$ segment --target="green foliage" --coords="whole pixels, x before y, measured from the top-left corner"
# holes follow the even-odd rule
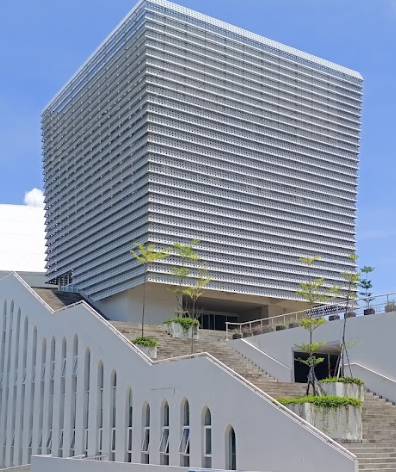
[[[194,285],[189,286],[183,288],[182,293],[191,299],[194,303],[203,295],[205,287],[208,285],[211,280],[211,276],[208,276],[207,272],[208,271],[204,268],[199,269],[199,273]],[[193,313],[193,317],[196,315]]]
[[[173,248],[174,251],[178,257],[182,266],[176,266],[172,267],[171,272],[178,281],[178,285],[170,288],[171,291],[175,294],[177,302],[177,313],[180,317],[185,311],[183,304],[183,287],[185,280],[191,275],[191,269],[184,264],[199,262],[199,253],[193,248],[199,243],[199,239],[194,239],[190,241],[190,243],[185,245],[178,243],[174,243]]]
[[[189,317],[176,317],[164,321],[164,324],[168,324],[173,322],[176,323],[180,324],[183,328],[185,331],[189,330],[192,325],[197,326],[199,326],[199,322],[197,319],[193,319]]]
[[[296,398],[287,398],[283,397],[277,399],[278,402],[286,406],[288,405],[297,404],[310,403],[323,408],[337,408],[345,406],[351,406],[358,407],[362,406],[362,401],[356,398],[350,397],[342,397],[327,395],[323,396],[307,396]]]
[[[144,337],[141,337],[131,340],[131,344],[132,343],[136,345],[139,345],[147,347],[154,347],[158,344],[156,340],[151,338]]]
[[[354,377],[338,377],[340,378],[335,377],[331,377],[321,380],[320,379],[320,383],[329,383],[340,382],[348,384],[364,385],[364,383],[361,379]]]
[[[325,288],[325,278],[317,278],[317,279],[299,283],[300,287],[300,290],[296,291],[296,294],[305,300],[311,309],[316,304],[329,302],[335,298],[336,298],[339,292],[339,288],[337,287]],[[315,262],[321,259],[321,256],[317,255],[312,257],[302,257],[298,260],[306,265],[307,265],[309,270]]]
[[[318,328],[320,326],[325,323],[325,319],[323,318],[313,318],[307,317],[300,320],[300,326],[305,329],[311,332]]]
[[[155,249],[155,244],[149,243],[145,244],[141,243],[134,243],[136,250],[131,249],[130,252],[138,262],[142,263],[146,266],[151,263],[165,258],[169,256],[170,248],[167,248],[163,251],[159,251]]]
[[[360,280],[361,274],[355,270],[351,272],[341,272],[343,279],[347,282],[348,286],[346,295],[347,305],[348,309],[348,300],[356,300],[357,296],[357,288]],[[356,263],[358,256],[354,253],[348,254],[348,258],[351,262]]]
[[[369,291],[373,288],[372,281],[367,278],[368,274],[374,271],[374,268],[370,266],[364,266],[361,270],[361,274],[365,274],[366,276],[367,277],[361,279],[359,285],[359,286],[362,290],[359,294],[364,297],[368,308],[370,307],[370,303],[372,300],[371,295],[373,294]]]
[[[396,311],[396,301],[394,300],[389,300],[385,305],[385,311],[388,312]]]

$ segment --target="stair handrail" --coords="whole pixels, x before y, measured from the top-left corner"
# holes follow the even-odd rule
[[[225,322],[226,328],[226,340],[229,340],[230,327],[233,326],[242,335],[243,327],[248,326],[249,328],[250,335],[253,335],[252,325],[257,324],[274,327],[278,322],[284,322],[281,324],[286,324],[286,319],[298,321],[310,312],[314,312],[321,309],[328,310],[334,309],[335,311],[321,316],[327,316],[334,313],[338,314],[346,309],[346,300],[342,300],[337,303],[329,304],[303,310],[290,312],[270,317],[253,320],[241,323],[231,322]],[[354,305],[360,302],[369,303],[370,307],[385,305],[390,302],[393,302],[396,297],[396,292],[381,294],[369,297],[363,297],[353,300]],[[380,304],[376,305],[372,302],[382,297],[386,297],[386,301]],[[363,307],[353,308],[350,306],[351,310],[360,309]]]
[[[355,365],[356,366],[364,370],[368,371],[385,380],[395,384],[395,388],[396,386],[396,380],[382,374],[374,370],[362,365],[359,363],[355,362],[351,362],[350,365],[353,366]]]
[[[171,362],[196,358],[202,357],[206,358],[213,363],[240,382],[242,383],[268,402],[274,404],[278,409],[292,418],[296,422],[300,423],[302,427],[311,431],[311,433],[320,439],[350,458],[355,462],[357,462],[357,457],[350,451],[299,416],[258,387],[241,375],[236,372],[228,366],[209,353],[205,352],[200,352],[202,353],[191,354],[153,361],[151,359],[151,365],[158,365]]]

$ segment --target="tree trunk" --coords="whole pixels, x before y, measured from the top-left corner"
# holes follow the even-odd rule
[[[146,293],[146,287],[147,277],[145,273],[145,278],[143,292],[143,301],[142,312],[142,316],[141,337],[144,337],[144,327],[145,311]]]
[[[192,317],[191,335],[191,354],[195,353],[194,352],[194,330],[195,312],[195,299],[193,299],[192,302],[192,314],[191,319]]]

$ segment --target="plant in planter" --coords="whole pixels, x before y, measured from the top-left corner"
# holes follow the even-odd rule
[[[362,401],[364,400],[364,383],[361,379],[354,377],[330,377],[320,381],[321,386],[326,395],[332,395],[340,397],[349,397],[356,398]]]
[[[363,290],[359,294],[363,296],[366,303],[366,309],[364,309],[364,315],[368,315],[375,314],[375,309],[369,305],[373,299],[370,291],[372,288],[372,281],[367,278],[368,274],[374,271],[374,268],[370,266],[364,266],[361,270],[361,274],[365,274],[365,278],[360,279],[359,287]]]
[[[210,283],[211,277],[209,276],[205,267],[201,267],[198,271],[198,276],[195,280],[195,284],[183,288],[183,295],[190,299],[191,304],[188,308],[191,320],[198,321],[197,318],[202,314],[197,308],[197,302],[200,297],[204,294],[206,286]],[[191,340],[191,352],[193,355],[194,349],[194,340],[193,331],[192,329]]]
[[[396,304],[395,300],[390,300],[392,301],[388,301],[385,305],[385,312],[392,312],[396,311]]]
[[[288,324],[288,328],[293,328],[298,327],[301,325],[297,322],[292,322]]]
[[[149,358],[156,359],[157,357],[157,344],[158,344],[156,340],[151,338],[140,337],[132,340],[131,341],[134,345],[138,346],[140,350],[146,354]]]
[[[163,322],[167,325],[168,334],[175,338],[190,339],[193,337],[194,339],[198,339],[198,334],[199,322],[197,319],[193,319],[189,317],[174,317]]]
[[[241,332],[239,331],[234,331],[232,335],[232,339],[239,339],[243,338],[243,336]]]
[[[146,289],[148,273],[150,266],[152,263],[163,259],[169,256],[169,252],[170,248],[160,251],[156,249],[154,244],[149,243],[145,244],[141,243],[135,243],[135,250],[130,250],[130,252],[138,262],[142,264],[144,268],[143,298],[142,303],[141,333],[141,338],[148,339],[144,337],[144,323],[145,315],[146,293]]]
[[[185,306],[183,294],[183,288],[186,284],[186,282],[190,276],[191,270],[187,265],[199,261],[199,256],[194,247],[199,243],[199,239],[194,239],[188,244],[174,243],[172,250],[176,253],[179,265],[172,267],[171,272],[177,281],[177,285],[170,287],[170,291],[174,293],[176,297],[176,315],[181,317],[188,315],[186,306]]]
[[[285,330],[286,329],[286,325],[282,323],[279,324],[275,326],[277,327],[275,328],[277,332],[278,331]]]
[[[299,416],[334,439],[358,440],[362,440],[362,401],[356,398],[325,395],[327,396],[308,396],[297,398],[279,398],[277,401],[286,406],[292,411]]]

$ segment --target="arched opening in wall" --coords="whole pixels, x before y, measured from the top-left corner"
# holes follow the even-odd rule
[[[83,416],[83,450],[86,456],[88,456],[89,426],[89,421],[90,399],[90,379],[91,359],[90,350],[88,347],[85,352],[84,371],[84,390],[85,394]]]
[[[167,401],[164,401],[161,406],[161,435],[159,453],[160,451],[160,465],[169,465],[169,438],[170,418],[169,405]]]
[[[150,407],[147,402],[143,405],[142,414],[142,436],[141,459],[142,464],[149,464],[149,458],[150,436]]]
[[[77,400],[77,387],[78,365],[78,338],[77,333],[73,339],[73,350],[72,379],[71,402],[71,409],[70,416],[71,420],[70,422],[71,426],[70,449],[69,455],[74,457],[75,451],[76,429],[76,422]]]
[[[111,427],[110,434],[111,432],[110,441],[110,460],[115,461],[116,443],[116,415],[117,393],[117,374],[114,370],[111,375],[111,414],[110,423]]]
[[[38,328],[34,327],[33,332],[33,344],[32,348],[31,371],[31,390],[29,412],[29,437],[28,444],[27,463],[30,463],[32,453],[33,433],[34,406],[35,396],[35,387],[37,363],[37,329]]]
[[[29,326],[28,317],[26,316],[24,320],[23,337],[22,369],[21,376],[22,374],[21,397],[21,403],[20,418],[18,427],[19,435],[19,445],[18,464],[22,464],[23,444],[24,418],[25,401],[26,393],[27,362],[28,336],[29,332],[28,330]]]
[[[204,407],[202,414],[203,434],[202,442],[203,450],[203,455],[202,466],[205,468],[212,468],[212,426],[211,413],[208,407]]]
[[[190,463],[190,411],[188,399],[184,399],[181,404],[181,438],[179,447],[180,459],[180,465],[185,467],[189,467]]]
[[[46,349],[47,347],[46,338],[44,338],[42,343],[41,358],[41,362],[40,385],[40,405],[38,415],[39,413],[39,423],[37,432],[39,440],[38,441],[38,449],[37,454],[40,455],[43,453],[43,434],[42,432],[43,428],[44,406],[44,397],[45,383],[46,361]]]
[[[97,405],[98,425],[98,453],[100,456],[103,452],[103,431],[104,405],[103,401],[104,401],[103,395],[104,385],[104,373],[103,362],[99,360],[98,367],[98,373],[97,377],[98,381],[98,386],[99,400]]]
[[[133,398],[132,389],[128,387],[126,395],[126,426],[127,424],[126,433],[126,462],[132,462],[132,434],[133,428]]]
[[[54,397],[54,388],[55,366],[55,351],[56,347],[55,338],[53,337],[51,342],[50,365],[49,394],[48,417],[48,436],[46,442],[46,446],[47,454],[51,454],[52,448],[53,419]]]
[[[225,441],[226,439],[225,449],[226,453],[225,468],[228,470],[236,470],[236,439],[235,432],[232,426],[229,426],[226,430],[226,434]]]
[[[64,429],[65,407],[66,385],[66,371],[67,349],[67,342],[65,337],[62,341],[61,364],[60,389],[59,410],[59,436],[58,453],[58,457],[63,457],[64,437]]]

